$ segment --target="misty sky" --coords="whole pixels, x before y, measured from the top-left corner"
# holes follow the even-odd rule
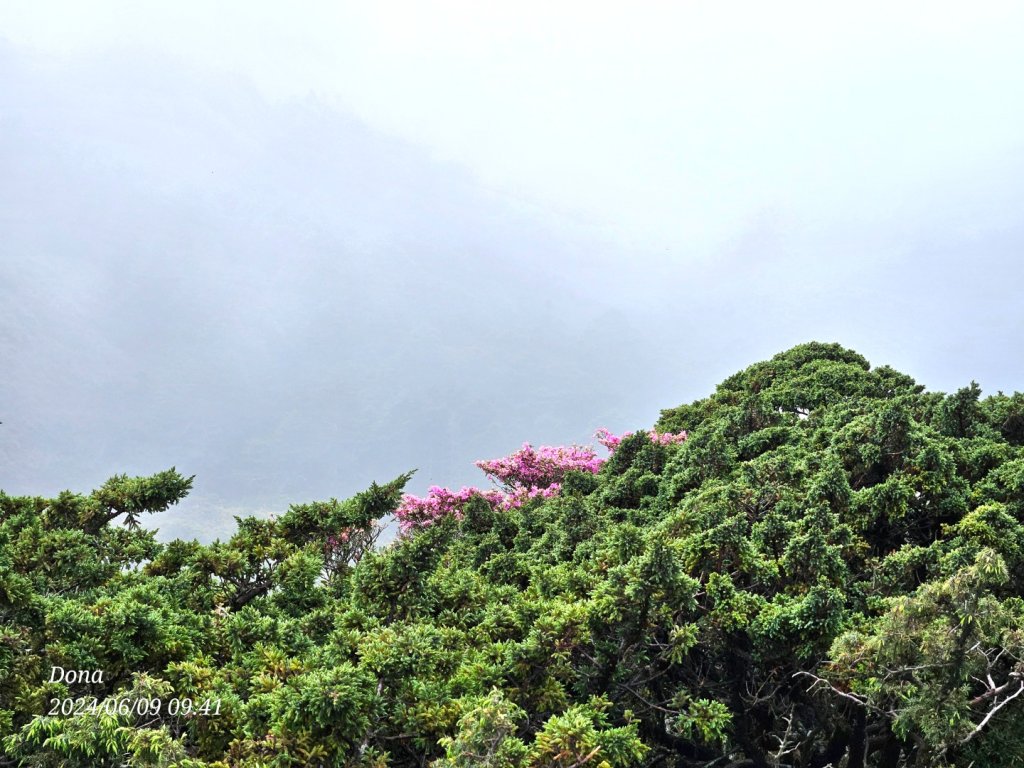
[[[0,11],[0,487],[14,495],[88,491],[115,473],[148,474],[172,466],[197,478],[190,499],[149,523],[168,536],[224,537],[233,527],[232,515],[282,511],[288,503],[348,495],[417,467],[409,491],[483,481],[472,460],[505,455],[523,443],[589,442],[596,426],[620,431],[651,426],[662,409],[707,395],[723,377],[804,340],[837,341],[944,392],[977,380],[986,392],[1024,390],[1024,4],[1015,3],[749,3],[717,2],[551,3],[389,2],[5,2]]]

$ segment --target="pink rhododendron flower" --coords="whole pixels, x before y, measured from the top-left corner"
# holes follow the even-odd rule
[[[611,452],[614,452],[623,438],[623,436],[616,436],[607,429],[602,427],[595,431],[594,435],[598,442]],[[627,436],[632,433],[627,433],[624,436]]]
[[[499,506],[505,509],[519,508],[530,499],[537,498],[549,498],[557,495],[561,488],[561,483],[555,483],[546,487],[541,487],[533,486],[529,488],[519,488],[506,495]]]
[[[605,460],[596,456],[595,450],[587,446],[541,446],[534,448],[527,442],[520,450],[504,458],[474,462],[502,489],[485,491],[475,487],[464,487],[457,492],[437,486],[430,487],[426,497],[419,497],[409,494],[404,495],[395,513],[402,534],[407,534],[415,529],[427,526],[449,514],[461,519],[463,506],[473,497],[480,496],[495,510],[509,510],[519,508],[532,499],[553,497],[559,494],[564,478],[569,471],[598,472]],[[633,433],[617,436],[602,427],[595,434],[596,439],[612,453],[624,438]],[[686,433],[659,433],[651,429],[647,434],[652,441],[662,445],[680,443],[686,439]]]
[[[453,514],[459,519],[462,515],[462,508],[473,496],[482,496],[493,506],[498,506],[504,502],[506,496],[499,491],[483,491],[474,487],[464,487],[458,491],[454,491],[434,485],[429,488],[427,496],[422,498],[409,494],[404,495],[395,515],[399,522],[401,532],[406,533],[411,529],[428,525],[449,514]]]
[[[520,450],[505,458],[475,462],[485,473],[512,491],[524,488],[547,488],[561,481],[568,471],[575,470],[596,473],[604,460],[599,459],[591,448],[579,446],[541,446],[536,449],[526,442]]]
[[[595,438],[605,447],[611,452],[615,451],[623,439],[632,435],[632,432],[627,432],[620,436],[615,435],[605,428],[600,428],[595,433]],[[647,432],[648,438],[653,442],[660,445],[668,445],[684,442],[687,438],[687,433],[684,431],[677,433],[660,433],[652,429]]]
[[[654,442],[661,445],[665,445],[676,444],[684,442],[688,436],[685,430],[678,433],[659,433],[651,429],[648,433],[649,438]]]

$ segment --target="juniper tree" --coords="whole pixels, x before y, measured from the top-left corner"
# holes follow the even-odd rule
[[[803,344],[731,376],[704,399],[663,411],[655,426],[622,437],[599,432],[607,457],[584,447],[532,449],[479,464],[500,480],[500,489],[432,490],[423,498],[403,494],[408,474],[347,500],[296,504],[275,519],[242,518],[227,541],[156,543],[141,514],[164,511],[188,490],[189,480],[172,471],[149,478],[115,478],[93,495],[0,499],[0,765],[364,766],[447,766],[764,767],[1013,766],[1024,758],[1024,394],[984,396],[974,382],[950,395],[927,391],[912,378],[835,344]],[[144,693],[160,700],[217,700],[217,716],[43,716],[49,697],[96,695],[102,702]],[[48,667],[60,661],[70,668],[111,670],[100,686],[48,683]],[[377,522],[395,512],[405,523],[397,541],[374,547]]]

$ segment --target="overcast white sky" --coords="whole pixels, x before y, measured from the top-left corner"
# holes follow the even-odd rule
[[[7,2],[0,7],[0,382],[0,487],[16,494],[87,490],[115,472],[147,473],[173,465],[197,477],[196,493],[178,514],[160,521],[165,535],[224,533],[232,511],[267,510],[295,500],[346,495],[412,467],[420,469],[409,490],[474,481],[473,459],[501,455],[521,443],[586,441],[597,425],[620,430],[648,426],[661,409],[705,395],[727,374],[804,340],[839,341],[936,389],[951,390],[976,378],[986,391],[1022,389],[1024,205],[1024,4],[1016,3],[708,3],[485,3]]]

